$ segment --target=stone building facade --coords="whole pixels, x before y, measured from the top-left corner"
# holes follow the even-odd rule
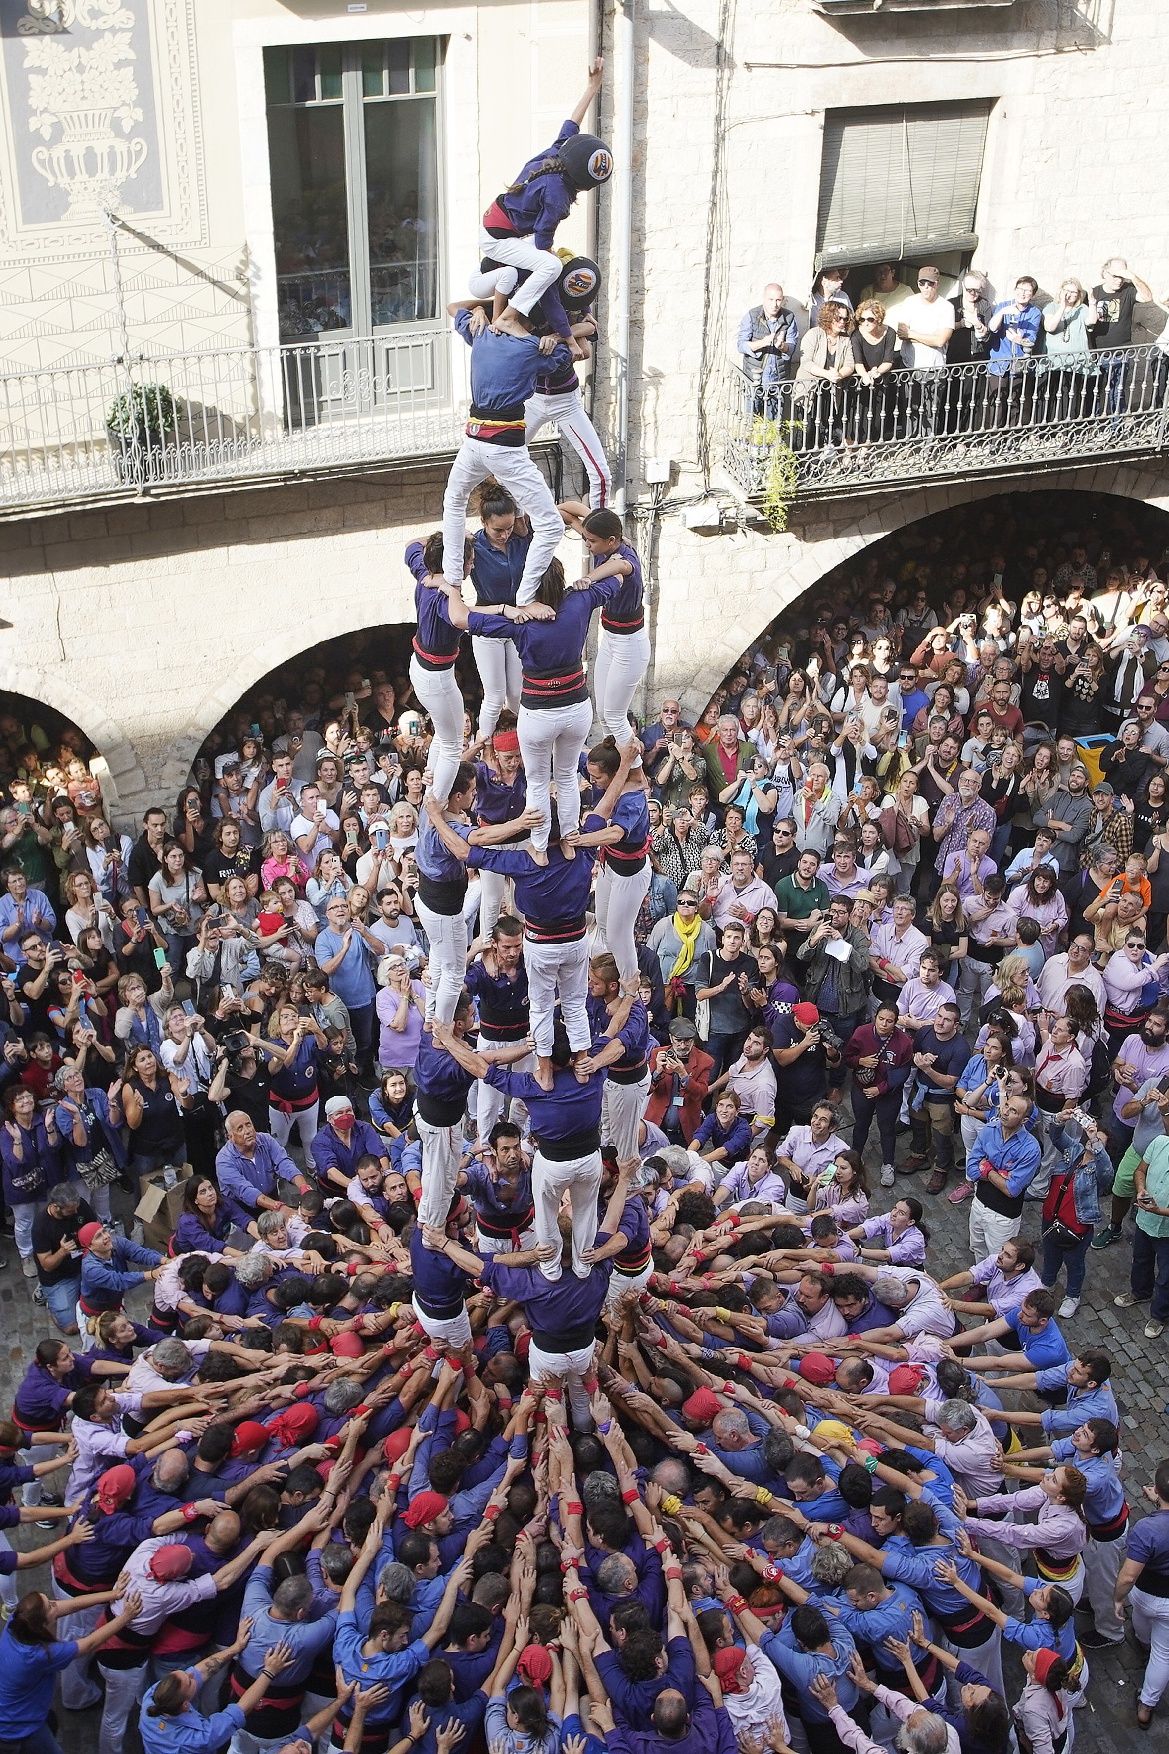
[[[889,1],[875,14],[865,0],[684,0],[681,6],[636,5],[630,16],[575,0],[402,10],[385,0],[354,10],[337,0],[28,0],[0,41],[5,127],[0,153],[0,609],[0,685],[66,712],[98,745],[124,818],[176,792],[204,735],[262,674],[326,638],[366,628],[375,663],[380,629],[411,619],[402,541],[437,522],[446,463],[456,441],[462,363],[436,314],[472,265],[480,209],[530,151],[552,136],[598,40],[608,53],[600,129],[616,135],[632,95],[631,179],[576,210],[566,242],[599,250],[607,281],[592,395],[647,567],[655,655],[646,697],[677,691],[697,711],[737,656],[782,608],[848,555],[908,521],[1003,488],[1084,487],[1169,506],[1164,453],[998,474],[950,469],[907,490],[829,492],[795,502],[786,534],[769,533],[723,469],[737,319],[772,278],[805,305],[819,258],[841,121],[894,110],[911,124],[959,109],[984,115],[968,250],[945,257],[955,273],[973,260],[1001,288],[1030,271],[1048,292],[1070,271],[1090,285],[1105,257],[1121,252],[1160,295],[1169,283],[1159,146],[1169,117],[1169,29],[1160,0]],[[270,127],[274,85],[283,77],[303,110],[370,99],[379,76],[383,95],[417,96],[432,118],[417,133],[432,156],[411,197],[429,203],[406,316],[369,271],[364,358],[400,357],[405,336],[447,388],[412,455],[315,460],[267,451],[260,405],[260,438],[226,483],[204,475],[125,487],[74,466],[105,443],[101,431],[52,452],[35,496],[12,489],[30,460],[29,395],[47,411],[88,374],[161,373],[176,354],[208,371],[246,360],[252,400],[263,404],[262,363],[286,347],[290,295],[328,301],[324,270],[280,261],[282,147]],[[350,241],[374,215],[354,195],[354,140],[346,135]],[[632,215],[628,278],[613,231],[624,201]],[[88,75],[115,101],[82,114]],[[629,358],[622,360],[621,293],[629,291]],[[335,307],[356,334],[358,291]]]

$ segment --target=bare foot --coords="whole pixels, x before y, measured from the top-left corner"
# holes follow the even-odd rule
[[[523,322],[519,314],[509,305],[498,318],[494,320],[491,326],[496,333],[505,333],[521,338],[526,338],[530,335],[530,331]]]

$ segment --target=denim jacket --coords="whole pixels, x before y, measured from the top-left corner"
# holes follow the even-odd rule
[[[1049,1137],[1061,1157],[1061,1168],[1055,1171],[1056,1175],[1075,1169],[1072,1191],[1075,1221],[1084,1226],[1095,1226],[1101,1215],[1099,1195],[1109,1191],[1115,1172],[1106,1149],[1102,1146],[1090,1157],[1084,1157],[1084,1142],[1070,1137],[1060,1125],[1054,1124],[1049,1127]]]

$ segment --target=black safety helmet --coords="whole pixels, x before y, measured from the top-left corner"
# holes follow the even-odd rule
[[[588,134],[578,134],[562,142],[557,149],[557,155],[563,164],[569,181],[582,191],[601,185],[611,177],[614,166],[612,151],[598,137]]]

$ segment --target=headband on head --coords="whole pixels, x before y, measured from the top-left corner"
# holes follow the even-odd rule
[[[519,752],[520,747],[517,729],[511,729],[494,732],[491,739],[493,749],[498,753],[509,752]]]

